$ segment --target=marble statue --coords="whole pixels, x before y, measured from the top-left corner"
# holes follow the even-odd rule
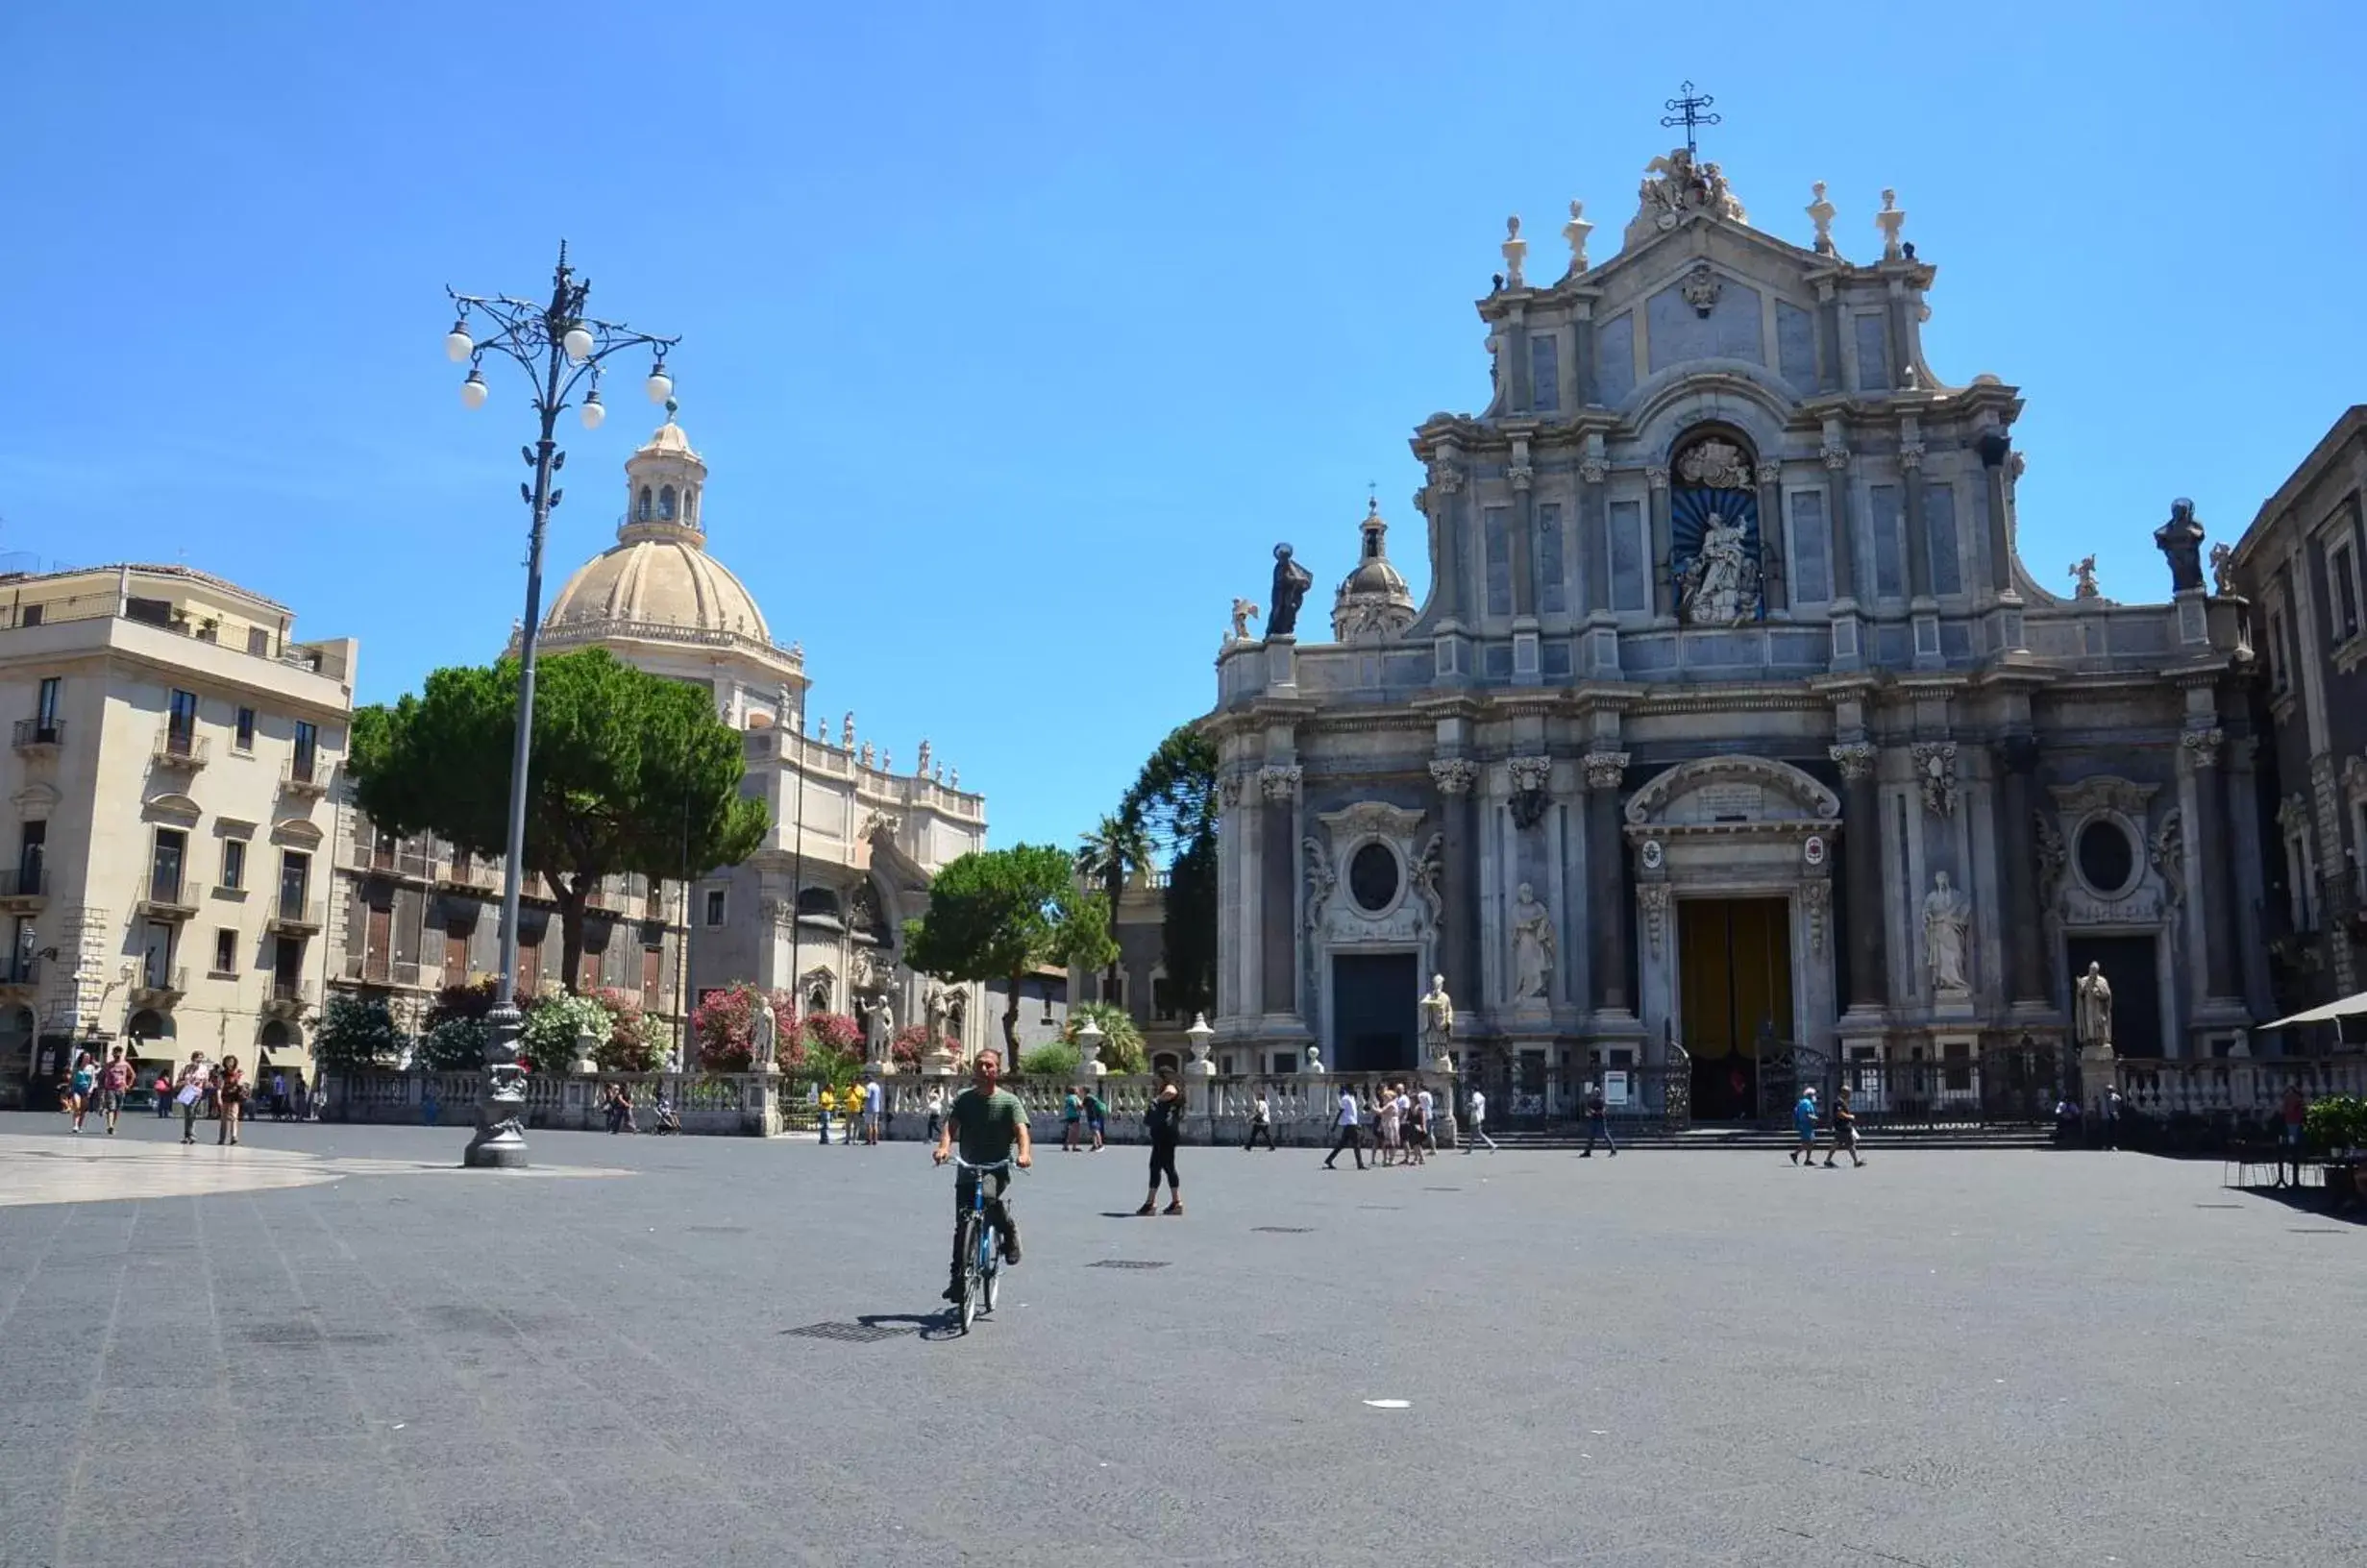
[[[928,1037],[932,1043],[942,1041],[945,1035],[945,1027],[950,1009],[949,995],[946,988],[932,984],[924,995],[924,1010]]]
[[[2096,600],[2102,597],[2096,581],[2096,556],[2092,553],[2075,562],[2066,570],[2075,580],[2075,598],[2082,600]]]
[[[2075,981],[2074,1031],[2076,1040],[2083,1046],[2109,1050],[2112,1043],[2112,991],[2098,963],[2090,962],[2085,974]]]
[[[775,1064],[777,1040],[777,1019],[769,998],[759,991],[752,1016],[751,1056],[751,1070],[759,1073],[771,1070]]]
[[[1448,1050],[1454,1020],[1454,1009],[1441,974],[1434,974],[1431,990],[1418,1000],[1422,1015],[1422,1032],[1425,1044],[1433,1056],[1444,1055]]]
[[[1682,607],[1687,621],[1691,625],[1733,625],[1751,619],[1759,607],[1759,592],[1752,580],[1745,529],[1738,523],[1730,522],[1714,511],[1707,517],[1698,551],[1685,571]]]
[[[855,713],[851,710],[848,710],[843,717],[841,745],[843,748],[852,750],[855,745]]]
[[[1239,642],[1250,640],[1246,622],[1263,614],[1260,606],[1245,598],[1236,597],[1232,602],[1230,634],[1228,641]]]
[[[1971,905],[1961,891],[1953,888],[1949,874],[1942,870],[1936,872],[1934,890],[1925,897],[1923,914],[1928,964],[1935,991],[1940,996],[1963,996],[1972,991],[1965,968]]]
[[[875,743],[867,741],[862,743],[860,753],[860,761],[863,768],[869,770],[875,768]]]
[[[2171,518],[2153,534],[2170,568],[2175,592],[2200,591],[2205,587],[2201,547],[2207,531],[2194,516],[2194,504],[2191,500],[2180,498],[2172,502]]]
[[[1547,907],[1535,895],[1532,886],[1524,881],[1520,885],[1513,913],[1513,943],[1515,966],[1514,1000],[1546,999],[1550,972],[1556,957],[1557,944]]]
[[[1268,637],[1294,635],[1296,617],[1306,595],[1313,583],[1312,574],[1294,561],[1293,548],[1287,543],[1279,543],[1273,549],[1274,566],[1270,594],[1271,613],[1267,619]]]
[[[862,1007],[865,1027],[867,1059],[875,1064],[889,1061],[896,1024],[893,1004],[890,998],[883,993]]]
[[[917,775],[925,780],[932,777],[932,748],[930,741],[925,737],[920,744]]]
[[[2232,566],[2232,547],[2223,542],[2212,546],[2208,559],[2213,581],[2213,593],[2223,596],[2236,593]]]

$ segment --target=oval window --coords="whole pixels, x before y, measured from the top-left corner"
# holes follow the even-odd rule
[[[1368,843],[1351,859],[1348,878],[1352,896],[1360,907],[1371,913],[1387,909],[1396,897],[1399,882],[1397,858],[1388,847],[1378,843]]]
[[[2101,818],[2088,822],[2081,832],[2077,851],[2081,873],[2096,892],[2108,895],[2124,892],[2132,881],[2135,870],[2134,851],[2128,835],[2116,821]]]

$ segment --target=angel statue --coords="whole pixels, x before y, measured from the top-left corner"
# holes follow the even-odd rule
[[[1230,634],[1227,640],[1231,642],[1242,642],[1250,640],[1246,622],[1262,615],[1261,606],[1245,598],[1236,597],[1232,602]]]
[[[1337,875],[1320,841],[1311,836],[1302,841],[1306,859],[1306,919],[1308,927],[1313,930],[1319,925],[1324,908],[1337,883]]]

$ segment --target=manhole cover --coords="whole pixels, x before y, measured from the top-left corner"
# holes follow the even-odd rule
[[[1151,1261],[1106,1259],[1097,1261],[1088,1265],[1094,1267],[1137,1270],[1158,1269],[1169,1266],[1169,1262],[1164,1261]]]
[[[1254,1233],[1293,1235],[1311,1234],[1314,1228],[1310,1227],[1277,1226],[1269,1225],[1252,1227]]]
[[[914,1332],[912,1327],[854,1322],[822,1322],[786,1331],[789,1335],[853,1343],[868,1343]]]

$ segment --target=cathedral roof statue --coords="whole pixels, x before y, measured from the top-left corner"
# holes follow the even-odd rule
[[[1670,230],[1695,212],[1747,226],[1748,218],[1740,201],[1732,192],[1716,161],[1698,161],[1689,148],[1677,148],[1648,163],[1640,190],[1640,208],[1625,230],[1622,245],[1630,250],[1662,232]]]
[[[1416,620],[1417,608],[1405,579],[1386,555],[1385,537],[1388,526],[1378,512],[1377,498],[1368,502],[1368,513],[1362,525],[1362,545],[1358,563],[1336,593],[1333,625],[1335,639],[1346,643],[1387,640],[1401,634]]]

